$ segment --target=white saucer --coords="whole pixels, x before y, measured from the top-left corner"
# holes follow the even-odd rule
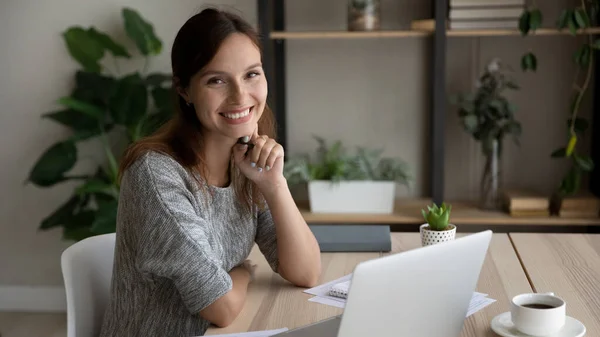
[[[494,332],[503,337],[530,337],[532,336],[519,332],[515,327],[511,320],[511,312],[505,312],[495,317],[491,322],[491,327]],[[585,335],[586,329],[584,325],[579,321],[569,316],[566,315],[565,324],[561,330],[555,334],[546,336],[547,337],[580,337]]]

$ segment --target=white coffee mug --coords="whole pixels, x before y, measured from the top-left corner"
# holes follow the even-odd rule
[[[566,311],[566,302],[552,293],[528,293],[515,296],[512,300],[511,305],[511,319],[516,329],[525,334],[533,336],[546,336],[557,332],[565,325]]]

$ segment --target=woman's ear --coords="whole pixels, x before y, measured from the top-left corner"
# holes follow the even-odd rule
[[[182,87],[179,78],[175,77],[173,79],[174,85],[177,91],[177,92],[188,104],[191,103],[191,99],[186,89]]]

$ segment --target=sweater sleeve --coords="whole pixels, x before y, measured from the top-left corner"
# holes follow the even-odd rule
[[[270,211],[267,206],[264,210],[259,210],[257,220],[257,231],[255,240],[260,250],[265,257],[271,268],[274,272],[278,272],[278,266],[279,262],[278,258],[276,228]]]
[[[166,158],[144,156],[124,174],[121,186],[120,213],[124,216],[134,238],[131,242],[135,249],[135,263],[139,271],[151,277],[167,278],[172,281],[190,313],[196,314],[232,289],[232,280],[220,261],[219,256],[211,247],[208,234],[209,226],[203,218],[198,215],[193,203],[193,195],[186,184],[185,171],[175,163]]]

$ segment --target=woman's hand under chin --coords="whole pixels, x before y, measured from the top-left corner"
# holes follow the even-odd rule
[[[283,175],[284,159],[284,148],[274,140],[265,135],[259,135],[256,130],[249,143],[254,143],[254,148],[249,151],[247,155],[245,155],[249,145],[237,144],[233,148],[235,164],[245,176],[256,184],[263,194],[273,192],[279,188],[286,185],[286,181]]]

